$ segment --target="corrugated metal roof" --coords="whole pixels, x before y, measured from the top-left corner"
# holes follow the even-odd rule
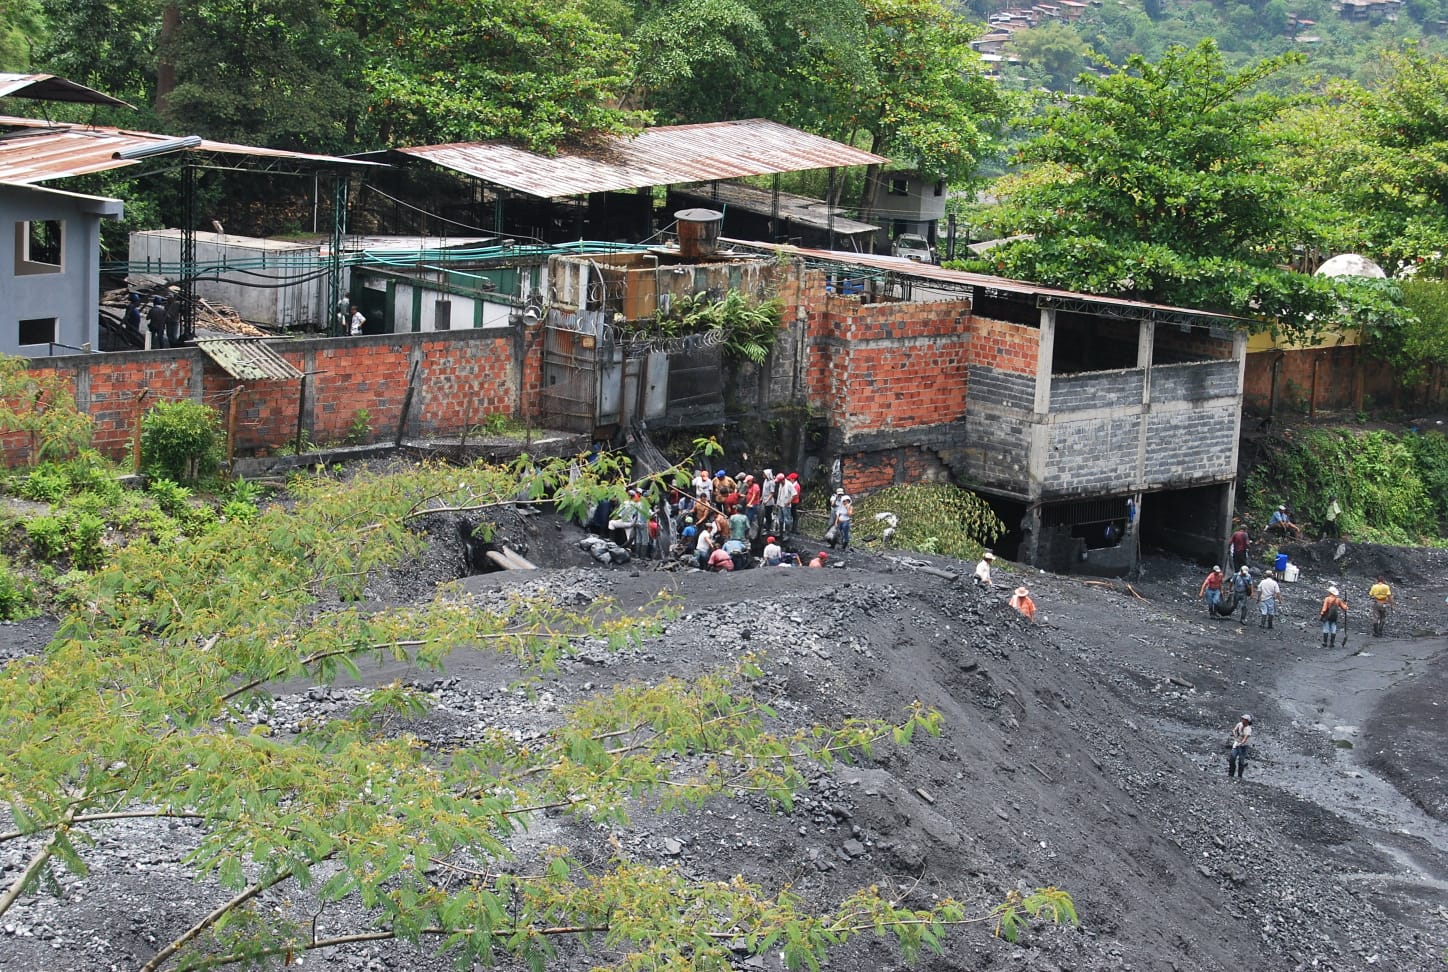
[[[281,380],[302,378],[303,373],[283,358],[260,338],[208,338],[198,340],[194,343],[231,377],[244,380]]]
[[[130,104],[78,83],[51,74],[21,74],[0,72],[0,97],[18,97],[36,100],[116,106],[135,110]]]
[[[715,181],[746,176],[885,163],[887,159],[826,138],[763,119],[754,119],[644,129],[638,135],[609,138],[582,148],[563,148],[552,158],[500,143],[467,143],[401,148],[396,151],[523,193],[548,198],[684,183]]]
[[[175,136],[125,130],[109,127],[60,124],[34,119],[0,116],[0,182],[25,185],[146,163],[148,159],[115,159],[115,153],[176,141]],[[198,147],[178,151],[235,155],[341,165],[374,165],[360,160],[203,140]]]
[[[989,288],[1035,298],[1039,302],[1087,302],[1129,310],[1150,311],[1219,321],[1226,323],[1248,320],[1231,314],[1062,290],[1019,280],[944,268],[899,257],[802,248],[788,245],[729,240],[730,244],[797,254],[808,260],[816,260],[886,271],[920,280],[937,282],[947,286]]]

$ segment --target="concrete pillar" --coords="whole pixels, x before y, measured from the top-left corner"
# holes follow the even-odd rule
[[[1036,372],[1035,398],[1033,410],[1039,418],[1045,416],[1050,407],[1051,380],[1056,318],[1056,310],[1052,308],[1042,308],[1040,316],[1040,333]]]

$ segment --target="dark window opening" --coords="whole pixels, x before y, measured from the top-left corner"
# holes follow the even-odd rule
[[[32,220],[16,224],[15,271],[17,275],[60,272],[63,268],[63,249],[64,225],[62,220]]]
[[[890,180],[889,195],[909,195],[909,182],[908,178],[893,178]]]
[[[1155,329],[1153,340],[1152,365],[1161,365],[1231,359],[1232,351],[1232,342],[1229,335],[1216,335],[1206,326],[1160,324]]]
[[[1118,546],[1124,537],[1130,514],[1127,498],[1099,498],[1051,505],[1042,507],[1042,527],[1068,527],[1071,536],[1082,541],[1087,549],[1100,549]]]
[[[1056,375],[1137,368],[1141,327],[1137,321],[1102,318],[1066,312],[1057,312],[1052,365],[1052,374]]]
[[[55,342],[56,336],[57,319],[53,317],[45,318],[23,319],[18,322],[18,344],[23,346],[49,344]]]
[[[933,194],[937,197],[944,195],[945,183],[943,180],[937,180],[934,186]]]
[[[434,325],[434,329],[438,331],[446,331],[451,329],[451,300],[435,300]]]

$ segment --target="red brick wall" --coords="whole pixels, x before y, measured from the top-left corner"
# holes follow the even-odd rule
[[[515,332],[500,328],[496,334],[467,331],[272,342],[270,346],[308,376],[305,402],[299,401],[301,380],[239,381],[228,376],[198,349],[37,359],[31,366],[70,375],[79,407],[94,418],[94,447],[111,458],[126,460],[136,425],[136,398],[145,389],[142,410],[162,401],[195,400],[217,408],[224,428],[235,405],[235,451],[242,456],[295,440],[300,407],[303,429],[314,444],[344,441],[359,410],[367,409],[372,442],[388,441],[397,434],[413,358],[421,361],[405,436],[452,435],[494,413],[534,414],[539,386],[541,341],[529,343],[521,370],[525,390],[520,404],[519,368],[515,366]],[[28,437],[12,436],[0,442],[6,465],[24,464],[32,457]]]
[[[824,274],[811,271],[782,289],[788,314],[803,312],[808,350],[805,384],[810,403],[827,414],[831,423],[847,435],[905,429],[960,420],[965,412],[969,301],[865,304],[858,298],[826,293]]]
[[[1037,364],[1040,348],[1040,332],[1037,328],[975,316],[970,319],[971,340],[969,345],[967,364],[985,366],[1020,375],[1034,377],[1037,373]]]
[[[947,469],[933,452],[913,446],[848,454],[841,457],[841,467],[844,489],[858,496],[898,484],[928,481],[948,481],[950,477]]]
[[[1356,408],[1357,362],[1358,349],[1354,346],[1292,351],[1264,351],[1247,354],[1243,392],[1245,408],[1265,413],[1271,403],[1273,362],[1281,355],[1281,363],[1278,367],[1278,409],[1293,412],[1305,412],[1309,407],[1314,385],[1313,371],[1316,363],[1316,409],[1340,410]],[[1396,378],[1389,365],[1369,359],[1365,369],[1365,396],[1377,405],[1390,403],[1397,392]]]

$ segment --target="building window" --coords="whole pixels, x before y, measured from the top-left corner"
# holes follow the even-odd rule
[[[944,195],[945,185],[944,180],[937,180],[934,186],[933,194],[937,197]]]
[[[451,304],[451,300],[435,300],[434,329],[437,331],[445,331],[450,330]]]
[[[16,223],[16,262],[15,271],[17,275],[60,272],[63,268],[64,223],[60,220],[35,220]]]
[[[57,319],[53,317],[45,318],[23,319],[18,322],[18,344],[22,346],[49,344],[55,342]]]
[[[890,179],[889,195],[909,196],[909,179],[904,177]]]

